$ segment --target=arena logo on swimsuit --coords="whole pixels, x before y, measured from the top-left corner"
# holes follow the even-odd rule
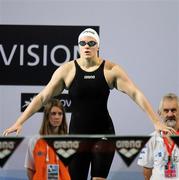
[[[79,57],[78,39],[78,35],[85,29],[89,26],[66,26],[32,25],[0,25],[0,32],[1,36],[0,45],[0,60],[1,74],[0,85],[46,85],[50,79],[53,72],[60,66],[64,63],[71,60]],[[99,26],[90,26],[90,27],[94,29],[99,33]],[[13,75],[9,79],[9,71]]]
[[[86,75],[85,74],[84,79],[95,79],[95,75]]]

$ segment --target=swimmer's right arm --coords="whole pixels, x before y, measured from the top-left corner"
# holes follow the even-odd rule
[[[59,94],[63,91],[65,87],[64,78],[65,68],[61,68],[63,67],[61,65],[53,74],[51,79],[45,88],[36,96],[35,96],[31,102],[25,110],[19,117],[13,125],[5,130],[3,133],[4,136],[6,136],[11,133],[15,132],[17,136],[19,134],[25,121],[28,119],[36,112],[51,98]]]

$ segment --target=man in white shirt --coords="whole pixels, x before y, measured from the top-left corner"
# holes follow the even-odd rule
[[[143,173],[145,180],[179,180],[179,149],[169,137],[169,134],[162,132],[154,131],[150,139],[146,145],[142,150],[139,157],[138,161],[138,165],[143,167]],[[158,112],[161,118],[166,125],[175,129],[176,130],[176,134],[179,134],[179,97],[173,93],[169,93],[164,96],[163,97],[159,105],[159,108]]]

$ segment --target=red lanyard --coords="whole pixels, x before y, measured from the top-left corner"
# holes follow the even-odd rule
[[[172,152],[174,148],[175,144],[172,140],[172,144],[170,145],[169,141],[166,136],[163,136],[164,143],[166,147],[168,154],[168,161],[166,165],[165,166],[165,176],[168,177],[176,177],[176,172],[174,171],[176,171],[174,167],[176,166],[172,166],[173,163],[171,158],[172,156]],[[166,132],[161,133],[164,135],[166,135]],[[179,134],[179,131],[177,131],[176,134]]]
[[[163,136],[164,143],[166,147],[168,154],[169,158],[171,158],[173,149],[175,145],[174,141],[173,143],[173,140],[171,146],[167,138],[168,137],[165,137]],[[178,130],[176,134],[179,134],[179,132]],[[165,132],[162,133],[165,134]],[[170,159],[169,160],[170,162]]]

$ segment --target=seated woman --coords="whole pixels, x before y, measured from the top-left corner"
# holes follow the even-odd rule
[[[25,163],[25,167],[27,170],[27,175],[29,180],[45,180],[49,179],[58,180],[71,180],[68,170],[68,167],[63,164],[63,163],[58,157],[52,148],[42,139],[41,139],[39,135],[38,137],[33,137],[29,142],[28,149],[26,154]],[[62,135],[67,134],[67,127],[65,111],[63,107],[63,106],[58,99],[52,99],[45,105],[44,110],[44,112],[42,124],[39,132],[41,136],[42,135]]]

